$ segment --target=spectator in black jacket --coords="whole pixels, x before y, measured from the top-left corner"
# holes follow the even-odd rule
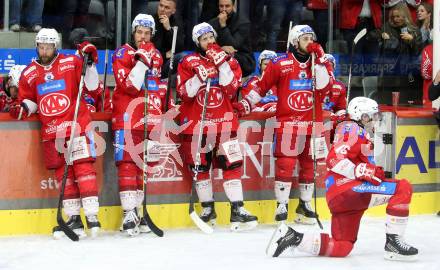
[[[234,8],[235,0],[219,0],[219,12],[218,16],[210,20],[209,23],[217,32],[218,36],[217,41],[223,50],[230,54],[234,54],[234,56],[238,61],[241,67],[243,73],[243,77],[250,75],[255,69],[255,60],[251,51],[249,35],[250,31],[250,23],[247,19],[241,18],[238,13],[236,13]]]
[[[162,77],[168,77],[169,61],[171,55],[171,51],[173,34],[172,27],[177,25],[178,29],[175,50],[176,54],[182,51],[184,46],[184,28],[182,23],[178,16],[175,16],[177,3],[177,0],[160,0],[157,10],[157,12],[153,17],[155,21],[156,25],[156,31],[154,35],[152,40],[155,46],[160,52],[164,60],[164,65],[162,69]],[[181,57],[176,55],[175,58],[174,64],[178,62]]]
[[[436,75],[432,83],[429,88],[428,92],[428,96],[429,100],[433,101],[439,98],[440,96],[440,70]],[[434,112],[438,124],[440,129],[440,111],[438,107],[436,112]],[[440,216],[440,211],[439,214]]]

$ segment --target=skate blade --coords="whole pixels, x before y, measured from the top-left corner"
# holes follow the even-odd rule
[[[123,230],[122,233],[123,234],[128,237],[134,237],[140,234],[139,228],[137,227],[136,227],[132,229]]]
[[[231,231],[236,232],[241,231],[245,231],[254,229],[258,224],[258,221],[252,221],[244,223],[236,222],[232,222],[231,225]]]
[[[277,241],[286,234],[288,230],[288,226],[284,223],[280,223],[280,224],[276,229],[273,234],[266,249],[266,254],[271,257],[273,257],[278,246],[278,245]]]
[[[384,258],[388,260],[395,261],[416,261],[418,258],[418,254],[414,255],[403,255],[392,252],[388,252],[386,251],[384,255]]]
[[[294,220],[295,223],[306,225],[313,225],[317,223],[316,218],[310,218],[305,216],[301,214],[297,214],[296,218]]]
[[[190,215],[191,218],[197,227],[205,233],[210,234],[214,233],[213,232],[213,228],[208,224],[202,221],[195,211],[193,211]]]
[[[95,238],[99,235],[100,231],[100,227],[93,227],[89,229],[90,236],[93,238]]]
[[[140,225],[138,226],[140,233],[150,233],[151,231],[151,229],[147,226],[149,225]]]
[[[65,233],[62,231],[56,231],[52,233],[55,240],[59,240],[64,238],[65,237],[66,237]],[[87,237],[86,233],[85,233],[84,229],[75,229],[73,230],[76,235],[78,235],[79,239],[83,239]]]

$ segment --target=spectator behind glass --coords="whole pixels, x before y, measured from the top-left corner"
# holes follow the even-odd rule
[[[86,29],[88,18],[88,12],[91,0],[64,0],[59,2],[62,4],[60,5],[61,11],[64,15],[64,20],[61,32],[63,37],[69,37],[71,30],[77,28],[81,28]],[[69,38],[63,38],[62,41],[63,41],[62,48],[73,48],[69,41]]]
[[[328,0],[308,0],[307,3],[307,7],[308,9],[313,11],[314,22],[313,29],[316,29],[316,31],[318,42],[325,46],[328,40]],[[334,4],[340,0],[334,0],[333,2]]]
[[[421,0],[384,0],[385,6],[387,8],[386,12],[389,12],[389,8],[391,8],[399,3],[407,5],[408,8],[413,21],[416,21],[417,17],[417,15],[416,14],[418,5],[421,3]]]
[[[422,39],[423,44],[426,45],[432,42],[430,38],[430,32],[432,28],[433,16],[433,8],[431,4],[424,2],[422,2],[417,8],[417,24],[421,33]]]
[[[424,81],[423,82],[423,106],[428,108],[432,107],[432,103],[430,99],[428,97],[428,90],[432,82],[432,63],[433,49],[433,45],[429,43],[423,50],[421,54],[422,57],[420,69],[421,69],[421,75]]]
[[[276,51],[278,49],[277,42],[279,34],[282,28],[282,22],[285,17],[290,21],[292,21],[292,26],[295,25],[300,24],[301,14],[302,9],[303,5],[302,0],[272,0],[267,3],[268,25],[267,23],[268,29],[266,29],[268,33],[266,46],[268,49]]]
[[[25,27],[34,32],[38,32],[42,27],[42,16],[44,5],[44,0],[10,0],[10,30],[17,32],[21,30]]]
[[[359,31],[366,27],[368,32],[382,27],[382,9],[381,5],[382,1],[372,0],[344,0],[340,2],[339,23],[344,38],[347,42],[349,53],[351,50],[352,42]],[[378,48],[376,40],[372,40],[367,37],[360,40],[356,47],[356,52],[364,54],[374,54],[378,53]]]
[[[244,18],[240,18],[239,14],[235,12],[234,8],[235,0],[219,0],[219,13],[217,17],[210,20],[209,23],[216,31],[218,35],[217,42],[222,48],[226,52],[234,57],[239,62],[244,78],[254,72],[255,66],[255,60],[251,51],[249,33],[250,35],[250,22]]]
[[[157,8],[157,13],[153,15],[153,17],[156,23],[156,31],[152,39],[155,46],[160,52],[165,63],[162,69],[162,77],[167,77],[168,73],[169,65],[169,60],[171,56],[171,52],[173,32],[172,27],[177,26],[178,28],[175,51],[177,53],[182,51],[184,47],[184,29],[183,24],[180,20],[180,18],[175,15],[176,11],[177,0],[161,0]],[[179,54],[179,59],[175,59],[174,63],[177,63],[181,57]]]
[[[179,26],[179,32],[185,34],[181,37],[184,37],[184,48],[187,50],[191,50],[195,49],[194,44],[192,40],[192,30],[195,25],[199,23],[199,12],[200,14],[199,1],[197,0],[180,0],[176,1],[177,7],[176,15],[182,23],[183,28]],[[204,1],[203,5],[207,2],[211,5],[215,7],[215,10],[217,10],[217,5],[214,0],[210,0],[208,1]],[[211,18],[210,16],[207,20]]]
[[[420,67],[419,58],[422,45],[421,35],[419,29],[413,22],[407,5],[403,3],[399,3],[391,8],[389,12],[389,18],[381,30],[377,30],[371,35],[377,39],[381,47],[383,61],[392,66],[390,70],[394,70],[396,78],[393,78],[393,87],[387,87],[387,91],[401,91],[401,100],[407,99],[409,103],[417,100],[421,100],[420,90],[422,87],[422,79],[420,75]]]

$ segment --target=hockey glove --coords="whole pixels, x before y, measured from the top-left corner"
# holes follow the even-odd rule
[[[325,56],[325,53],[323,49],[319,43],[313,42],[314,43],[310,43],[306,48],[308,53],[313,53],[315,54],[317,59],[318,59],[319,63],[323,63],[323,61],[319,61]]]
[[[200,81],[200,82],[205,83],[208,78],[209,77],[208,72],[204,66],[203,65],[199,65],[195,67],[194,66],[193,71],[197,76]]]
[[[153,43],[149,42],[142,42],[139,46],[138,50],[135,53],[135,59],[138,60],[142,61],[148,68],[151,68],[152,66],[152,58],[155,51],[155,47],[154,47]]]
[[[90,65],[93,63],[97,64],[98,62],[98,55],[97,48],[91,43],[87,41],[85,41],[78,45],[77,44],[77,49],[80,55],[84,58],[84,55],[87,54],[89,55],[89,59],[87,64]]]
[[[230,56],[224,51],[221,48],[218,44],[213,43],[213,44],[208,45],[208,50],[206,51],[206,55],[208,59],[209,59],[214,63],[217,68],[226,61],[229,60]]]
[[[21,104],[16,103],[12,105],[11,106],[9,112],[11,117],[18,120],[23,120],[27,118],[29,113],[29,110],[26,104],[25,103],[21,103]]]
[[[253,107],[253,105],[248,99],[244,98],[238,102],[233,103],[232,105],[235,113],[237,113],[238,116],[241,117],[248,115],[252,111]]]
[[[367,163],[359,163],[355,168],[355,177],[360,180],[366,181],[376,186],[381,184],[382,180],[386,179],[385,178],[384,172],[382,167]]]

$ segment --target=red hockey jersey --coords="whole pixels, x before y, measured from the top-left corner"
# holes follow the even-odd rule
[[[337,126],[334,141],[326,161],[328,171],[325,182],[327,191],[326,196],[328,201],[338,194],[364,182],[356,179],[355,176],[355,167],[360,163],[375,163],[372,161],[373,153],[373,146],[370,140],[369,134],[361,127],[357,123],[350,121],[346,121],[341,123]]]
[[[197,53],[193,53],[184,57],[178,66],[178,75],[177,90],[183,101],[180,110],[180,123],[184,124],[188,123],[188,127],[182,132],[185,134],[191,134],[198,133],[197,127],[200,120],[204,102],[204,96],[206,88],[206,83],[201,83],[199,89],[189,89],[196,86],[190,82],[194,79],[195,81],[197,76],[193,69],[199,65],[203,65],[212,79],[208,98],[206,114],[204,125],[204,133],[218,133],[222,132],[222,126],[227,128],[227,132],[232,131],[236,131],[238,127],[238,121],[237,117],[233,112],[232,101],[236,99],[236,94],[241,82],[242,71],[237,61],[233,57],[225,63],[229,66],[233,74],[230,82],[226,85],[220,85],[219,71],[211,61]],[[192,91],[198,91],[193,98],[187,94]]]
[[[276,117],[281,125],[277,132],[287,131],[291,131],[295,133],[299,131],[303,134],[311,134],[313,120],[322,123],[322,105],[323,95],[331,85],[331,82],[324,88],[319,90],[315,88],[315,119],[313,119],[313,84],[311,68],[311,58],[304,63],[299,62],[291,52],[280,56],[271,61],[268,65],[260,81],[257,82],[256,92],[262,97],[266,95],[266,92],[274,86],[277,88],[277,93],[278,99],[277,104]]]
[[[347,105],[346,98],[346,88],[344,84],[342,82],[335,80],[330,91],[328,91],[324,98],[323,107],[323,109],[331,112],[336,114],[342,110],[346,110]]]
[[[148,103],[147,118],[148,130],[152,130],[155,125],[160,124],[161,120],[160,116],[164,109],[166,89],[161,88],[160,76],[161,72],[160,68],[156,68],[148,69],[145,81],[147,81],[147,88],[144,82],[142,86],[142,91],[138,91],[134,86],[129,76],[137,61],[134,57],[136,50],[128,44],[125,44],[116,50],[113,56],[113,70],[116,82],[116,86],[112,98],[113,105],[112,122],[112,130],[125,129],[130,129],[143,130],[144,118],[144,91],[148,88]],[[153,61],[160,61],[153,66],[161,66],[163,61],[159,51],[157,49],[155,59],[161,59]]]
[[[78,95],[83,61],[80,57],[73,55],[68,55],[58,54],[54,59],[50,65],[44,66],[35,61],[25,68],[22,73],[19,82],[19,93],[18,102],[31,103],[36,104],[38,108],[38,115],[42,125],[41,130],[43,140],[49,140],[58,137],[69,137],[71,127]],[[91,118],[84,99],[80,99],[80,107],[77,120],[76,133],[81,132],[85,132],[87,126],[90,122]],[[88,91],[84,84],[83,91]]]

